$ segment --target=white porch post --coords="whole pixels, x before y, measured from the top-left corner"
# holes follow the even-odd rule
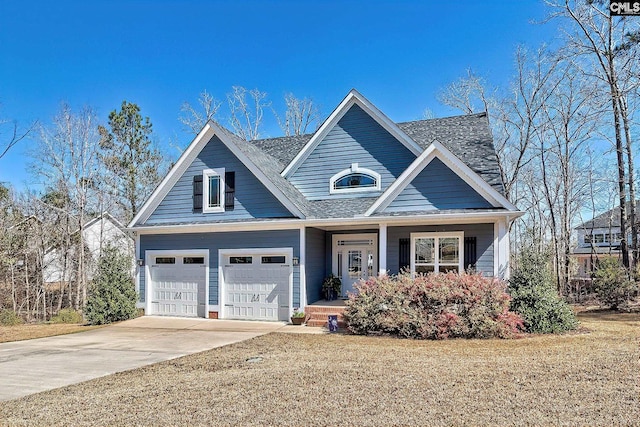
[[[300,228],[300,255],[299,259],[300,281],[300,307],[303,311],[307,304],[306,285],[306,270],[305,266],[306,260],[306,229],[303,225]]]
[[[379,225],[379,275],[383,275],[387,273],[387,223],[383,223]]]
[[[493,245],[494,249],[494,277],[500,278],[506,280],[509,278],[509,242],[508,223],[508,219],[501,219],[494,223],[494,241]]]

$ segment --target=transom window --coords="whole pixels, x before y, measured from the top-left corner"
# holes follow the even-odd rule
[[[203,171],[203,185],[204,189],[203,193],[203,212],[211,213],[212,212],[224,212],[224,194],[225,182],[224,184],[225,171],[223,167],[218,169],[208,169]]]
[[[371,191],[379,191],[381,188],[381,182],[380,175],[374,171],[369,169],[359,167],[357,163],[353,163],[351,167],[340,172],[331,177],[330,182],[330,194],[350,192]]]
[[[432,272],[449,272],[447,271],[459,272],[463,271],[463,250],[464,232],[452,232],[448,233],[411,233],[411,270],[412,274],[426,274]]]

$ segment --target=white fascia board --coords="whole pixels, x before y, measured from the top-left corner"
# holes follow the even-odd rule
[[[427,165],[436,157],[439,159],[458,176],[495,207],[504,208],[513,212],[518,212],[517,208],[449,150],[436,139],[429,146],[396,180],[376,201],[365,213],[365,216],[369,216],[375,212],[386,208]]]
[[[283,171],[281,175],[286,178],[290,177],[298,168],[330,131],[355,103],[361,108],[379,124],[392,135],[410,150],[414,155],[419,156],[423,149],[405,133],[392,121],[376,107],[356,90],[353,88],[320,127],[308,142]]]
[[[209,121],[182,154],[176,163],[150,196],[134,218],[129,223],[128,228],[132,227],[137,223],[146,221],[188,167],[204,146],[214,135],[214,131],[211,125],[213,123]]]
[[[199,224],[139,226],[131,230],[141,234],[165,234],[211,232],[258,231],[297,229],[303,226],[310,227],[320,227],[339,226],[349,227],[357,225],[370,226],[374,227],[386,222],[387,226],[464,224],[475,223],[492,223],[496,221],[505,219],[510,222],[526,213],[521,211],[508,211],[502,212],[475,212],[432,214],[420,216],[414,216],[400,217],[396,216],[362,217],[335,219],[297,219],[270,221],[230,223]]]

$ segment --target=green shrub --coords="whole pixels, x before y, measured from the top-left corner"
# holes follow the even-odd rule
[[[558,294],[554,284],[553,277],[548,267],[548,256],[528,249],[521,252],[519,265],[514,271],[509,281],[508,291],[512,298],[510,308],[522,317],[526,331],[534,333],[557,333],[577,328],[578,323],[575,314],[572,309]]]
[[[51,323],[58,324],[76,324],[83,323],[83,318],[81,313],[70,308],[68,309],[61,309],[56,316],[51,317]]]
[[[23,319],[12,310],[6,309],[0,311],[0,325],[5,326],[13,326],[18,325],[24,323]]]
[[[113,247],[107,246],[104,250],[99,262],[97,275],[92,283],[86,309],[86,318],[90,324],[103,324],[130,319],[136,316],[138,312],[136,306],[137,296],[131,274],[131,259]]]
[[[388,334],[406,338],[439,339],[463,337],[468,338],[513,337],[522,329],[522,321],[517,315],[508,311],[510,297],[505,292],[505,286],[502,282],[476,274],[465,274],[459,275],[455,273],[418,275],[414,279],[408,273],[404,272],[396,276],[388,276],[374,277],[355,285],[358,292],[350,295],[344,315],[349,330],[357,334]]]
[[[605,258],[599,261],[598,266],[595,272],[594,285],[595,292],[599,301],[603,304],[609,306],[616,311],[619,307],[632,299],[637,289],[636,283],[632,281],[618,259],[614,258]]]

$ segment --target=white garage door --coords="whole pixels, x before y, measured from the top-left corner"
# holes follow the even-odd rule
[[[228,255],[224,257],[224,317],[232,319],[272,320],[287,320],[289,315],[289,289],[290,277],[292,270],[289,255],[255,254],[249,255]]]
[[[203,256],[181,256],[165,255],[153,257],[150,270],[151,280],[152,299],[151,314],[193,317],[205,317],[205,302],[206,264]]]

